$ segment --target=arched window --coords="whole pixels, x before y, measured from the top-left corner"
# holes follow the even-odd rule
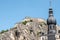
[[[50,24],[49,29],[52,29],[52,26]]]
[[[54,29],[54,25],[50,25],[49,28],[50,29]]]

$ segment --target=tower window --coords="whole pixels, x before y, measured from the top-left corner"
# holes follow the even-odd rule
[[[50,29],[54,29],[54,25],[50,25],[49,28]]]
[[[60,33],[60,30],[58,30],[58,33]]]
[[[52,29],[52,26],[50,24],[49,29]]]
[[[51,29],[52,29],[51,25],[50,28]]]

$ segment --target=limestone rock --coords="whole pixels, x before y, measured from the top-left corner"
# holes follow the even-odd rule
[[[14,28],[11,29],[7,32],[3,32],[5,33],[0,34],[0,40],[40,40],[40,36],[46,34],[47,34],[47,24],[45,20],[44,19],[34,18],[27,18],[25,19],[21,22],[19,23],[16,24]],[[24,22],[25,22],[26,20],[26,23],[25,24],[21,23]]]

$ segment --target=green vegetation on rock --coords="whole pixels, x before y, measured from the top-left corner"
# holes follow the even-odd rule
[[[23,25],[26,25],[27,21],[25,21],[21,23],[25,24]]]
[[[9,30],[2,30],[0,33],[1,34],[8,31]]]

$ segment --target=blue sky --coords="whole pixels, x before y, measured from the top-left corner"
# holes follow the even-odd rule
[[[48,13],[49,9],[48,11],[49,7],[49,0],[0,0],[0,31],[3,30],[10,29],[8,28],[13,28],[15,24],[16,23],[22,20],[27,16],[29,16],[35,18],[42,18],[47,19],[48,17]],[[60,0],[52,0],[52,6],[54,13],[54,15],[57,21],[57,24],[60,25]]]

